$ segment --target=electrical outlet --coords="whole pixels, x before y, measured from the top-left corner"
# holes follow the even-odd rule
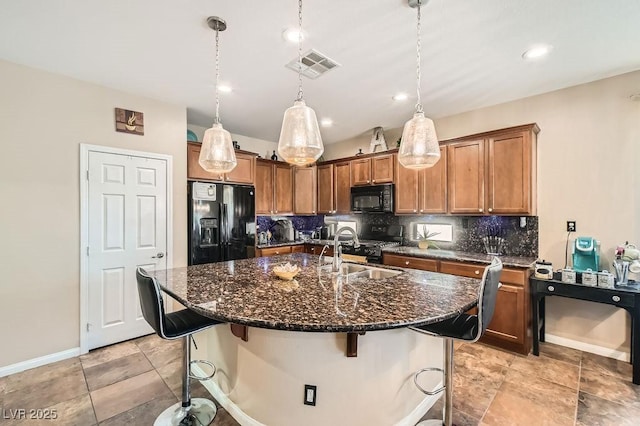
[[[304,391],[304,404],[307,405],[316,406],[317,386],[313,385],[309,385],[305,384]]]
[[[576,221],[567,221],[567,232],[576,232]]]

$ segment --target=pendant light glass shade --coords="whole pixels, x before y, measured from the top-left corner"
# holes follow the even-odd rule
[[[216,173],[227,173],[234,169],[237,163],[234,149],[230,133],[222,127],[221,123],[214,123],[212,127],[205,131],[199,158],[199,163],[205,170]]]
[[[230,133],[223,128],[219,118],[219,62],[219,32],[226,30],[227,26],[224,20],[216,16],[212,16],[207,19],[208,26],[216,32],[215,41],[215,98],[216,102],[215,111],[215,121],[211,128],[205,131],[199,157],[199,163],[201,167],[207,171],[214,173],[227,173],[233,170],[237,164],[235,153]]]
[[[314,163],[322,154],[324,150],[316,115],[313,109],[307,106],[303,100],[296,100],[293,106],[285,110],[278,146],[278,151],[281,156],[286,162],[300,166]]]
[[[422,169],[431,167],[439,161],[441,154],[434,124],[432,120],[424,116],[424,112],[416,112],[411,120],[405,123],[401,139],[401,143],[398,154],[398,159],[401,165],[406,168],[415,169]]]
[[[412,119],[406,122],[403,131],[398,156],[398,160],[403,167],[411,169],[425,169],[433,166],[440,160],[440,150],[435,128],[433,121],[429,118],[425,117],[422,107],[421,100],[421,71],[420,67],[421,61],[421,44],[420,40],[421,32],[421,12],[422,0],[409,0],[409,6],[417,8],[417,15],[416,60],[417,100],[415,113]]]

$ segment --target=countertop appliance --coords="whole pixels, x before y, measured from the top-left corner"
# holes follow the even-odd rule
[[[295,241],[295,230],[292,223],[290,219],[277,219],[272,228],[273,240],[276,242],[291,242]]]
[[[189,265],[193,265],[254,257],[255,231],[255,215],[254,188],[247,186],[217,184],[198,182],[189,182],[188,187],[188,241],[189,254],[188,261]]]
[[[394,188],[393,184],[384,184],[380,185],[362,186],[351,187],[351,210],[354,212],[368,212],[393,213],[394,203]]]
[[[549,279],[549,280],[553,279],[553,267],[551,262],[547,262],[543,259],[544,260],[537,260],[535,264],[535,268],[534,277],[541,279]]]
[[[404,233],[404,227],[401,225],[363,225],[360,238],[360,246],[356,248],[351,241],[341,243],[343,248],[343,253],[352,255],[365,256],[368,263],[382,263],[382,248],[402,245]]]
[[[593,271],[599,271],[599,243],[594,237],[577,237],[574,243],[572,253],[573,269],[578,272],[583,272],[589,269]]]

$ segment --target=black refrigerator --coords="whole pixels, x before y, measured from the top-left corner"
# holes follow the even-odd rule
[[[255,209],[254,188],[250,186],[233,185],[198,182],[188,182],[189,265],[193,265],[223,261],[249,258],[255,256]]]

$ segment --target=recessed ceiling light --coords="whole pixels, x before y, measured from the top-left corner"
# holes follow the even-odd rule
[[[522,58],[526,60],[533,60],[540,59],[548,55],[552,48],[552,46],[548,45],[536,45],[527,50],[522,54]]]
[[[321,126],[325,127],[329,127],[333,125],[333,120],[329,118],[323,118],[321,121]]]
[[[398,93],[391,98],[395,101],[403,101],[408,99],[408,95],[405,93]]]
[[[289,28],[282,33],[283,38],[287,41],[295,43],[299,42],[298,41],[298,40],[300,33],[303,41],[305,37],[304,32],[304,30],[301,34],[298,28]]]
[[[232,87],[229,85],[225,84],[221,84],[217,86],[219,91],[224,93],[228,93],[232,91]]]

